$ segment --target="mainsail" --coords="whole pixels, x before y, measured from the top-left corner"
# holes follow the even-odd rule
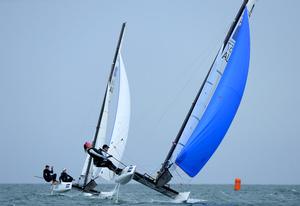
[[[111,161],[118,167],[120,163],[119,160],[121,160],[124,152],[127,140],[129,127],[130,117],[130,97],[129,86],[125,68],[121,54],[119,54],[116,66],[116,70],[119,69],[120,76],[119,81],[119,96],[117,109],[115,121],[109,147],[108,153],[114,157]],[[115,173],[110,170],[106,168],[103,168],[100,173],[103,178],[107,180],[113,180]]]
[[[112,91],[111,87],[112,87],[111,83],[108,83],[107,87],[109,88],[106,90],[103,107],[103,111],[102,114],[98,133],[93,144],[94,144],[96,148],[98,148],[105,143],[108,117],[109,108],[109,104],[111,99],[113,89]],[[89,155],[87,155],[81,174],[81,178],[84,178],[84,185],[92,179],[94,179],[97,175],[97,173],[98,169],[93,165],[91,161],[92,161]]]
[[[101,147],[107,140],[106,134],[108,119],[109,109],[110,103],[116,87],[119,92],[117,107],[117,112],[111,140],[110,145],[111,143],[112,148],[109,152],[117,159],[121,159],[126,143],[129,125],[130,113],[130,96],[128,82],[126,73],[124,65],[120,51],[121,45],[126,23],[123,23],[116,51],[113,62],[108,81],[97,125],[93,141],[93,146],[97,148]],[[84,187],[92,180],[98,177],[100,172],[92,163],[92,158],[88,155],[87,156],[81,173],[79,186]],[[101,175],[104,176],[104,172],[101,172]],[[118,143],[120,141],[123,143]],[[117,148],[116,143],[118,146]]]

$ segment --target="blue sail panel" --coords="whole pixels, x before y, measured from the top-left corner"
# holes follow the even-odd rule
[[[222,77],[202,117],[186,144],[176,158],[175,163],[186,173],[191,177],[195,177],[198,173],[210,158],[217,148],[225,135],[236,113],[240,103],[244,90],[247,78],[249,65],[250,53],[250,38],[248,16],[247,11],[245,8],[242,21],[240,25],[236,30],[233,36],[235,43]]]

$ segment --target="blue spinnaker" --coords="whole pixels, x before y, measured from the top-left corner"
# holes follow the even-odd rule
[[[233,36],[235,43],[222,77],[201,119],[185,145],[175,160],[176,164],[186,173],[191,177],[194,177],[203,167],[210,158],[217,148],[225,135],[236,113],[240,103],[244,90],[247,78],[250,54],[250,38],[248,16],[247,10],[245,8],[242,21],[240,25],[236,30]]]

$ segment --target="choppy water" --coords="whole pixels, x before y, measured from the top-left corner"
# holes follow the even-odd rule
[[[82,193],[75,191],[68,192],[68,193],[52,195],[50,193],[50,186],[45,184],[0,184],[0,206],[9,205],[62,205],[66,206],[71,205],[147,205],[174,205],[175,203],[171,200],[159,194],[148,189],[141,185],[132,184],[121,187],[120,191],[119,202],[117,203],[113,200],[100,198],[95,196],[91,197],[86,196]],[[252,205],[259,206],[275,206],[279,205],[290,206],[296,206],[300,205],[300,185],[279,186],[269,185],[242,185],[242,189],[239,191],[234,191],[232,185],[183,185],[176,188],[182,191],[191,191],[191,198],[188,203],[178,203],[175,205],[196,205],[219,206],[248,206]],[[108,191],[112,189],[113,185],[101,185],[102,191]]]

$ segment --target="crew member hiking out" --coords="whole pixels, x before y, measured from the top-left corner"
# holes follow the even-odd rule
[[[49,167],[50,169],[49,165],[46,165],[44,170],[43,171],[43,178],[44,178],[46,182],[51,182],[51,180],[54,185],[57,181],[56,180],[56,176],[58,176],[54,173],[53,175],[53,167],[52,165],[50,170]]]
[[[60,176],[59,179],[61,182],[72,182],[73,181],[73,177],[71,177],[71,176],[67,174],[65,167],[62,171]]]
[[[122,171],[122,169],[121,168],[117,168],[108,158],[112,157],[112,155],[108,155],[107,152],[109,148],[109,146],[105,144],[102,146],[102,150],[101,148],[98,149],[94,148],[90,142],[85,142],[84,146],[84,150],[93,158],[93,164],[97,167],[106,167],[109,169],[113,171],[118,175],[120,175]]]

